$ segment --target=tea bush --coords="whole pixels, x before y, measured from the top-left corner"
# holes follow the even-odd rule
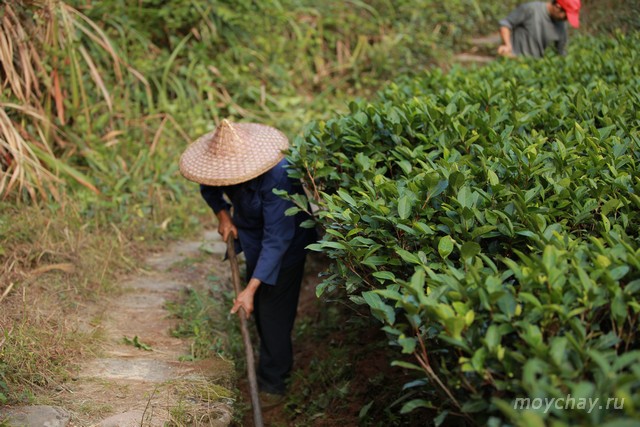
[[[316,217],[327,233],[312,249],[324,252],[337,261],[329,276],[317,289],[318,294],[330,292],[368,306],[398,350],[396,365],[416,370],[416,381],[405,386],[420,396],[404,404],[404,413],[423,406],[441,410],[437,423],[454,414],[472,424],[504,425],[595,425],[640,417],[640,342],[636,332],[640,310],[640,182],[638,166],[640,151],[640,60],[637,48],[640,33],[608,39],[576,38],[568,57],[552,56],[542,60],[502,60],[481,69],[428,73],[418,79],[391,83],[373,103],[351,103],[349,114],[310,126],[292,147],[293,174],[303,179],[319,209]],[[579,403],[522,410],[517,404],[520,398],[541,399],[565,398],[569,395]],[[603,402],[618,397],[618,410]],[[590,399],[599,399],[600,405],[580,407]]]

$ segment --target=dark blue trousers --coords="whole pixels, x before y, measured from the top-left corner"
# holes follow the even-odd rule
[[[293,352],[291,335],[297,311],[300,289],[304,271],[305,259],[300,262],[287,268],[282,268],[279,274],[276,285],[261,284],[254,297],[254,314],[260,341],[259,361],[257,373],[260,390],[271,393],[282,394],[286,392],[286,382],[289,377],[293,364]]]

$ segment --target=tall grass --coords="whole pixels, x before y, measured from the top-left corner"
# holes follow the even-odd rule
[[[117,55],[109,41],[98,28],[77,11],[63,2],[49,1],[19,2],[4,4],[0,21],[0,63],[2,67],[2,88],[3,98],[0,103],[0,164],[3,174],[0,180],[0,196],[4,197],[15,192],[19,198],[23,192],[34,201],[38,197],[46,200],[51,196],[58,198],[57,186],[60,182],[59,175],[66,175],[97,193],[96,188],[80,169],[69,164],[64,157],[78,148],[68,143],[69,137],[63,128],[70,123],[75,115],[82,114],[89,118],[91,105],[96,101],[90,92],[97,92],[108,109],[112,108],[111,95],[94,60],[81,42],[83,38],[99,46],[113,58],[113,74],[118,77],[122,76]],[[87,74],[93,86],[88,88]]]

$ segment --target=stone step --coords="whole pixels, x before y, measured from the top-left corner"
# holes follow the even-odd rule
[[[35,405],[33,406],[24,406],[12,408],[3,411],[3,416],[8,417],[3,421],[10,426],[21,427],[68,427],[71,417],[70,413],[59,407],[42,405]]]

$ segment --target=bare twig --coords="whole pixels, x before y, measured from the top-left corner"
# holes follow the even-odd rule
[[[31,276],[38,276],[47,272],[54,270],[62,271],[70,274],[75,271],[75,266],[70,263],[59,263],[57,264],[52,264],[43,266],[31,271]]]
[[[164,127],[168,119],[167,115],[162,120],[159,126],[157,131],[154,136],[149,152],[150,156],[151,154],[152,156],[155,151],[157,144],[164,129]]]
[[[147,412],[151,406],[151,402],[158,390],[159,386],[156,386],[151,394],[147,400],[146,405],[141,418],[140,423],[140,427],[144,427],[144,424],[145,418],[149,417],[149,421],[152,418],[153,414],[147,414]]]
[[[462,409],[462,407],[452,393],[440,379],[431,366],[428,357],[426,346],[418,330],[416,333],[420,346],[422,355],[415,351],[414,355],[423,369],[433,381],[435,381],[438,385],[446,394],[452,401],[458,409]],[[474,420],[467,414],[464,414],[465,418],[466,418],[474,424],[476,424]]]
[[[313,187],[313,196],[315,200],[319,202],[320,198],[319,192],[316,186],[315,181],[309,169],[307,168],[306,167],[306,171],[311,183]]]
[[[12,289],[14,285],[13,281],[12,283],[8,284],[10,285],[8,286],[0,297],[0,302],[7,296]],[[1,344],[0,346],[1,348]],[[3,341],[4,343],[4,340]]]

